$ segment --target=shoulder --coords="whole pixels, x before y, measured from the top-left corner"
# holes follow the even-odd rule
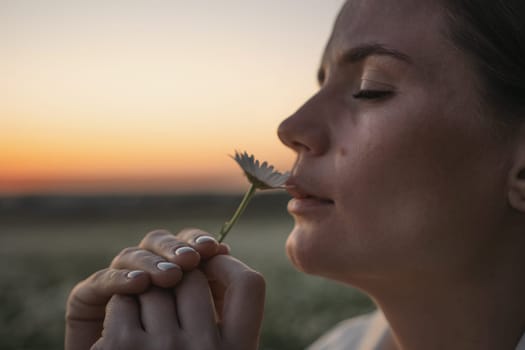
[[[327,350],[350,349],[372,349],[378,345],[389,327],[386,322],[382,313],[377,311],[371,313],[352,318],[341,322],[308,347],[307,350]]]

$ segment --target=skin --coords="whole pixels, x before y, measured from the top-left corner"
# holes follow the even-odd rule
[[[447,38],[447,26],[437,0],[351,0],[346,3],[338,18],[322,59],[319,91],[279,127],[280,139],[298,154],[288,186],[294,198],[288,206],[296,224],[287,241],[287,253],[297,269],[355,286],[370,295],[386,316],[391,328],[380,350],[455,350],[514,349],[525,328],[525,262],[523,251],[525,247],[525,181],[520,174],[525,167],[525,128],[519,125],[503,137],[494,122],[501,112],[484,104],[481,93],[484,88],[468,57]],[[185,334],[199,334],[198,338],[213,339],[208,348],[255,349],[261,320],[264,284],[255,272],[236,260],[214,255],[226,249],[210,242],[208,253],[198,257],[220,266],[211,273],[199,260],[182,267],[186,274],[157,271],[152,263],[160,258],[179,263],[166,248],[182,243],[192,245],[201,232],[174,236],[164,233],[140,245],[138,250],[126,250],[114,260],[110,271],[100,272],[99,278],[89,278],[73,290],[70,300],[77,300],[88,291],[83,303],[69,303],[69,315],[85,315],[93,312],[94,325],[83,344],[87,349],[101,333],[104,306],[114,293],[140,294],[152,284],[179,289],[176,306],[165,290],[150,289],[138,298],[114,297],[105,317],[104,336],[97,342],[96,349],[124,348],[141,349],[147,344],[153,349],[165,349],[167,344],[183,349],[197,348]],[[241,319],[240,323],[230,323],[231,334],[250,334],[251,338],[224,336],[211,313],[218,313],[221,319]],[[132,282],[118,277],[122,269],[147,271]],[[176,323],[184,324],[187,317],[195,318],[194,325],[206,325],[181,332]],[[228,305],[247,308],[241,315],[236,307],[223,314],[226,297]],[[166,316],[165,310],[179,310],[180,306],[192,311]],[[83,327],[71,327],[68,320],[69,340]],[[169,327],[156,323],[157,319],[168,320]],[[219,287],[205,283],[206,278],[218,282]],[[233,286],[233,281],[253,281]],[[131,342],[128,334],[139,334]],[[233,287],[236,293],[223,293]]]
[[[506,209],[504,188],[507,178],[506,169],[510,164],[508,144],[496,140],[491,124],[480,116],[475,74],[467,66],[466,58],[443,37],[444,24],[436,7],[429,2],[405,1],[388,4],[381,1],[352,1],[343,10],[324,56],[322,68],[326,77],[319,92],[280,126],[279,134],[283,142],[297,151],[298,157],[293,180],[306,191],[335,202],[320,215],[296,215],[297,224],[288,241],[288,252],[302,270],[352,283],[361,277],[420,278],[431,271],[441,278],[450,278],[450,270],[465,270],[486,249],[494,249],[492,237],[499,228]],[[407,56],[409,62],[383,55],[373,55],[354,63],[337,64],[340,55],[350,49],[371,43],[380,43]],[[382,98],[368,99],[352,97],[361,89],[392,91],[391,95]],[[351,241],[334,254],[333,247],[343,241]],[[315,233],[324,231],[332,233],[321,235]],[[342,261],[352,266],[341,266]]]
[[[338,19],[322,60],[320,91],[280,125],[279,134],[282,141],[298,153],[291,181],[297,192],[289,207],[296,224],[287,241],[287,253],[300,270],[351,284],[371,295],[392,325],[391,343],[385,348],[414,349],[513,349],[525,329],[525,283],[521,278],[525,269],[522,206],[517,190],[523,181],[516,176],[516,170],[523,166],[522,138],[504,139],[495,130],[491,109],[484,106],[480,97],[481,83],[469,60],[446,36],[447,27],[437,1],[406,0],[391,2],[376,0],[357,0],[347,2]],[[380,53],[348,59],[348,50],[377,44],[396,51],[396,55]],[[364,98],[355,94],[363,89],[390,92],[373,98]]]
[[[225,255],[219,255],[209,260],[199,269],[188,272],[176,287],[172,290],[153,287],[136,298],[128,296],[117,295],[112,298],[107,309],[102,336],[91,349],[95,350],[108,349],[148,349],[157,350],[177,349],[200,350],[204,349],[237,350],[257,349],[264,304],[264,279],[248,267],[232,257]]]
[[[158,230],[148,233],[137,247],[124,248],[113,260],[109,268],[97,272],[78,284],[71,292],[67,302],[65,350],[84,350],[145,349],[160,350],[175,349],[244,350],[257,349],[263,316],[265,293],[265,281],[261,275],[243,263],[229,255],[229,246],[218,243],[209,233],[196,229],[185,229],[175,236],[165,230]]]

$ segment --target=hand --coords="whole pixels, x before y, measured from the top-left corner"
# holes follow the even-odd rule
[[[262,276],[231,256],[215,256],[204,264],[203,271],[197,270],[188,273],[176,287],[174,292],[168,289],[153,288],[138,297],[115,295],[111,301],[105,318],[103,335],[92,348],[92,350],[126,349],[176,350],[257,350],[264,306],[265,284]],[[212,295],[219,292],[218,299],[222,307],[216,311]],[[213,281],[215,288],[210,290],[208,280]]]
[[[112,296],[116,294],[140,294],[147,290],[152,284],[164,288],[174,287],[181,279],[184,271],[190,271],[196,268],[200,262],[219,254],[228,254],[228,246],[218,243],[208,233],[195,229],[187,229],[174,236],[169,232],[162,230],[153,231],[147,234],[137,247],[127,248],[114,258],[109,268],[97,272],[75,286],[71,292],[67,301],[65,350],[80,350],[89,349],[94,342],[100,337],[103,327],[106,305]]]

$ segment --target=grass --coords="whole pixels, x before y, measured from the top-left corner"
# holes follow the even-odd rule
[[[114,256],[124,247],[136,245],[147,231],[157,228],[166,228],[175,232],[184,227],[195,226],[214,233],[230,215],[230,208],[224,208],[227,213],[202,211],[206,216],[201,217],[199,211],[174,215],[161,212],[157,215],[127,215],[90,218],[74,217],[18,216],[0,217],[0,348],[6,350],[37,349],[42,350],[63,348],[64,308],[67,295],[75,283],[97,270],[106,267]],[[302,349],[323,332],[342,319],[372,310],[373,306],[370,300],[355,290],[318,278],[302,274],[293,269],[284,254],[284,241],[294,222],[285,214],[272,215],[271,219],[260,214],[255,210],[241,219],[227,239],[232,248],[232,253],[265,275],[267,282],[267,298],[260,350],[281,349]]]

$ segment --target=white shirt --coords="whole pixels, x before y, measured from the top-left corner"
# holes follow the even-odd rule
[[[379,350],[388,330],[388,324],[382,312],[377,311],[350,319],[342,322],[332,329],[307,348],[307,350]],[[525,333],[524,333],[515,350],[525,350]]]

